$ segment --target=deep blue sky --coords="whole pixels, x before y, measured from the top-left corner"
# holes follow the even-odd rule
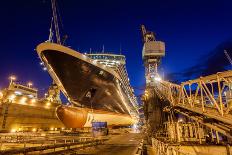
[[[166,56],[163,60],[162,69],[165,73],[180,72],[184,69],[197,64],[200,57],[216,47],[220,43],[232,37],[232,0],[154,0],[132,1],[120,0],[85,0],[81,1],[77,0],[58,0],[64,28],[69,37],[67,43],[73,48],[84,52],[91,48],[96,51],[101,51],[103,43],[106,51],[118,52],[121,44],[122,50],[127,58],[127,66],[132,86],[140,87],[144,85],[144,69],[142,61],[141,51],[142,47],[140,31],[140,24],[144,24],[150,30],[154,31],[157,35],[156,39],[165,41],[166,45]],[[50,0],[12,0],[10,1],[2,1],[0,7],[0,51],[1,55],[0,66],[0,88],[6,86],[9,74],[14,74],[18,76],[19,81],[26,82],[30,80],[41,90],[46,89],[51,81],[47,72],[44,72],[39,64],[39,60],[35,51],[36,45],[48,39],[51,16],[51,11]]]

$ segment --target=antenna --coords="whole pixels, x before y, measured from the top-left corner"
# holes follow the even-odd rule
[[[58,44],[61,44],[60,37],[59,28],[57,16],[56,4],[56,0],[51,0],[52,8],[53,16],[54,20],[54,24],[56,35],[56,40]]]
[[[232,60],[230,56],[225,49],[224,52],[227,58],[231,65],[232,65]]]
[[[120,42],[120,51],[119,49],[120,55],[122,55],[122,47]]]
[[[105,50],[104,47],[104,43],[103,46],[102,52],[103,54]]]

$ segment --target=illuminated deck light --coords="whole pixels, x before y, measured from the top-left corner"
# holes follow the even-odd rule
[[[31,103],[33,104],[36,103],[36,99],[31,99]]]
[[[3,98],[3,94],[0,90],[0,99]]]
[[[28,96],[29,98],[33,98],[34,96],[30,94]]]
[[[16,96],[13,94],[12,94],[7,98],[12,102],[13,102]]]
[[[10,79],[10,83],[12,83],[16,80],[16,76],[12,75],[8,78]]]
[[[15,129],[11,129],[11,133],[14,133],[18,130]]]
[[[154,79],[157,81],[161,81],[161,78],[157,77]]]
[[[51,104],[52,103],[48,102],[47,101],[46,106],[50,106]]]
[[[33,83],[32,82],[28,82],[28,84],[27,84],[30,89],[32,85],[33,87]]]
[[[157,80],[158,82],[162,80],[159,76],[157,76],[154,78],[156,82]]]
[[[18,95],[22,95],[22,92],[18,91],[15,91],[15,94]]]
[[[27,99],[26,97],[22,97],[20,100],[20,104],[25,104]]]

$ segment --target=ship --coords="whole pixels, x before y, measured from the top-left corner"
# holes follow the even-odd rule
[[[63,124],[56,116],[56,107],[62,104],[59,98],[59,91],[56,85],[52,84],[49,89],[44,98],[38,98],[38,89],[32,86],[32,83],[27,84],[27,85],[17,82],[15,76],[11,76],[11,80],[9,86],[0,91],[0,132],[22,132],[26,131],[29,132],[46,131],[65,130],[65,126]]]
[[[92,122],[107,122],[108,126],[127,126],[136,123],[138,118],[138,107],[137,100],[134,94],[133,88],[131,87],[125,65],[126,61],[124,55],[104,53],[103,52],[90,54],[81,53],[60,44],[48,42],[45,42],[38,45],[36,49],[39,56],[52,78],[71,104],[72,105],[62,105],[58,106],[56,112],[57,116],[66,127],[71,128],[91,127]]]
[[[56,114],[60,121],[68,128],[76,128],[91,127],[92,122],[106,122],[110,126],[127,126],[136,123],[138,119],[138,107],[137,100],[134,94],[134,92],[130,84],[125,65],[126,61],[125,56],[118,54],[113,54],[100,52],[93,54],[86,54],[72,49],[65,45],[66,35],[61,42],[59,27],[59,24],[56,11],[57,13],[56,0],[51,0],[53,17],[52,19],[49,37],[48,41],[39,44],[36,48],[37,53],[42,62],[55,83],[69,101],[70,105],[61,105],[56,108]],[[53,26],[55,29],[55,35],[53,35]]]

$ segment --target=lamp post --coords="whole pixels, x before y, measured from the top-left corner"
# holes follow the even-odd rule
[[[28,82],[28,86],[30,89],[33,84],[32,82]]]
[[[11,85],[16,79],[16,76],[13,75],[9,77]]]

